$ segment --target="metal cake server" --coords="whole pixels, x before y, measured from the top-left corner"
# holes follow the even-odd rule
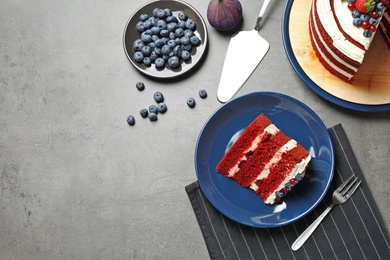
[[[269,43],[259,35],[259,31],[262,24],[262,21],[271,0],[265,0],[263,4],[254,29],[250,31],[241,31],[236,35],[231,38],[228,48],[223,67],[220,81],[217,94],[217,97],[220,102],[224,103],[228,101],[234,96],[247,80],[267,53],[269,49]]]

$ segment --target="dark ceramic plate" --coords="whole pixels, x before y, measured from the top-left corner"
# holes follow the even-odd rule
[[[193,69],[201,60],[204,56],[208,41],[207,30],[206,24],[198,11],[193,7],[187,3],[177,0],[166,0],[162,1],[161,0],[148,3],[141,7],[136,11],[133,14],[128,21],[124,29],[123,42],[124,50],[129,60],[136,69],[145,74],[157,78],[173,78],[181,75]],[[144,64],[136,62],[133,57],[134,55],[133,44],[135,40],[141,37],[140,33],[135,28],[141,14],[145,13],[152,17],[152,11],[156,8],[163,8],[161,9],[169,8],[173,13],[173,15],[177,17],[178,13],[184,11],[190,19],[192,19],[197,23],[197,27],[195,33],[201,41],[201,44],[191,50],[191,60],[184,62],[182,61],[181,65],[178,69],[173,69],[166,67],[163,69],[157,69],[153,63],[151,66],[145,66]]]

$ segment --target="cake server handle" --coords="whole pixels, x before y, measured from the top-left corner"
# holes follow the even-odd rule
[[[259,15],[257,19],[256,24],[254,29],[257,31],[259,31],[261,27],[262,23],[261,23],[268,8],[271,1],[272,0],[265,0],[260,11]]]

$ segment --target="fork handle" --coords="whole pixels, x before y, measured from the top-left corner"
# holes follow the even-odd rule
[[[321,222],[330,211],[336,204],[337,203],[332,203],[331,205],[327,207],[321,215],[298,237],[292,245],[292,250],[296,251],[297,250],[302,246],[315,230],[318,227]]]

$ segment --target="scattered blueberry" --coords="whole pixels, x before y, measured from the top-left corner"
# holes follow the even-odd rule
[[[196,103],[194,98],[190,97],[192,98],[188,98],[187,100],[187,104],[190,108],[194,108]]]
[[[149,112],[148,111],[148,110],[144,108],[145,109],[141,109],[140,111],[140,115],[144,118],[148,117]]]
[[[133,126],[135,123],[135,118],[131,115],[127,117],[127,123],[131,126]]]
[[[204,99],[205,98],[207,97],[207,93],[206,90],[202,89],[199,91],[199,96]]]
[[[138,81],[136,84],[136,88],[140,91],[143,91],[145,88],[145,86],[143,82],[142,81]]]
[[[151,113],[150,112],[148,116],[151,121],[157,121],[157,114],[152,112]]]
[[[156,102],[159,103],[163,102],[164,101],[164,97],[162,93],[160,92],[156,92],[153,97]]]
[[[150,113],[154,113],[157,114],[158,112],[157,106],[156,105],[152,105],[150,106],[149,107],[149,111]]]
[[[167,105],[164,103],[162,102],[157,105],[158,112],[162,114],[166,112],[167,110]]]

